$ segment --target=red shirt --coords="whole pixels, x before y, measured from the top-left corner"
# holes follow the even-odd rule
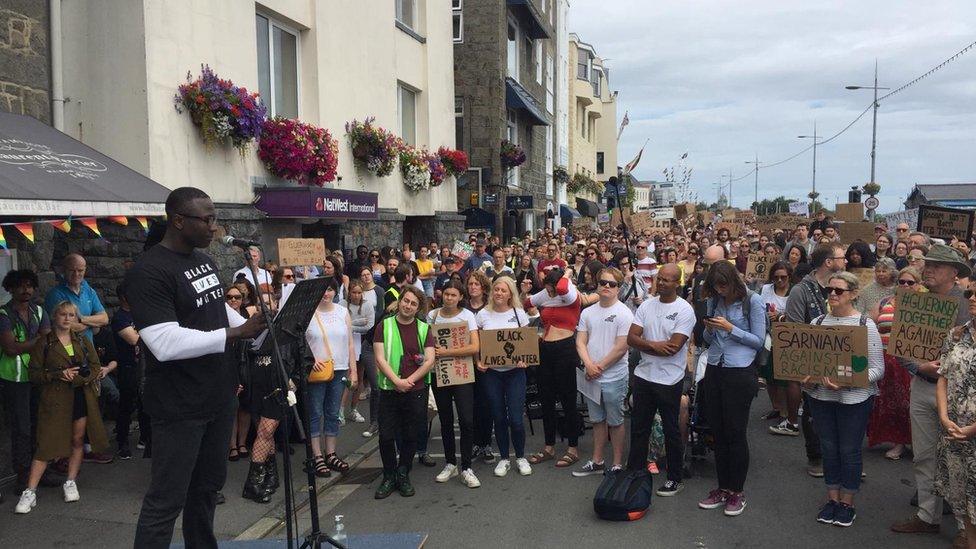
[[[541,275],[545,275],[551,268],[556,267],[563,269],[567,269],[567,263],[563,260],[558,258],[553,260],[547,259],[539,261],[537,266],[537,270]]]

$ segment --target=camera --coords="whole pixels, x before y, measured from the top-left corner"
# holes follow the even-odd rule
[[[89,364],[87,361],[83,361],[80,365],[76,366],[79,368],[77,375],[83,378],[88,378],[91,373],[91,369]]]

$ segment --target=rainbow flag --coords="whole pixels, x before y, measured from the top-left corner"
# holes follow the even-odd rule
[[[142,227],[145,233],[148,234],[149,230],[148,220],[147,217],[143,216],[138,216],[140,217],[136,217],[137,220]]]
[[[18,223],[13,226],[18,230],[33,244],[35,239],[34,240],[34,235],[32,223]]]
[[[88,228],[93,232],[100,238],[103,238],[97,225],[97,219],[92,217],[93,218],[83,218],[79,220],[84,226]]]
[[[67,219],[61,220],[50,221],[49,223],[57,229],[65,233],[70,233],[71,227],[71,219],[70,215]]]
[[[114,223],[124,226],[128,226],[128,221],[127,217],[123,216],[111,216],[107,219]]]
[[[0,230],[0,247],[2,247],[4,251],[9,256],[9,252],[7,248],[7,244],[4,233],[3,232],[1,227]]]

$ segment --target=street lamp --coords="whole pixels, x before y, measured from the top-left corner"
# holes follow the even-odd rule
[[[755,164],[755,200],[757,211],[759,206],[758,195],[758,177],[760,166],[760,162],[758,159],[758,153],[756,153],[755,161],[745,161],[746,164]],[[756,213],[758,214],[758,210]]]
[[[816,195],[816,168],[817,146],[822,137],[817,134],[817,130],[816,121],[814,123],[814,130],[813,135],[801,135],[797,137],[800,139],[813,139],[813,163],[812,186],[812,190],[811,195]]]
[[[878,71],[878,65],[876,60],[873,86],[863,86],[849,85],[844,87],[848,90],[852,90],[869,89],[873,90],[873,105],[872,103],[873,113],[872,140],[871,149],[871,165],[870,182],[875,183],[875,168],[876,146],[877,111],[879,106],[877,96],[878,90],[888,90],[891,88],[883,87],[877,87],[878,79],[877,75]]]

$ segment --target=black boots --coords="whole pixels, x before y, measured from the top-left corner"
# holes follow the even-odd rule
[[[409,478],[409,470],[405,467],[399,467],[396,473],[396,482],[397,488],[401,496],[408,497],[415,495],[415,489],[413,488]]]
[[[266,486],[266,464],[262,463],[250,462],[250,468],[244,485],[242,497],[261,503],[268,503],[270,500],[270,493]]]
[[[383,475],[383,479],[374,494],[374,499],[384,499],[391,495],[397,488],[397,475],[394,471],[393,473],[384,471]]]
[[[268,494],[270,495],[275,493],[279,486],[279,477],[274,453],[272,453],[265,463],[266,474],[265,478],[264,487]]]

